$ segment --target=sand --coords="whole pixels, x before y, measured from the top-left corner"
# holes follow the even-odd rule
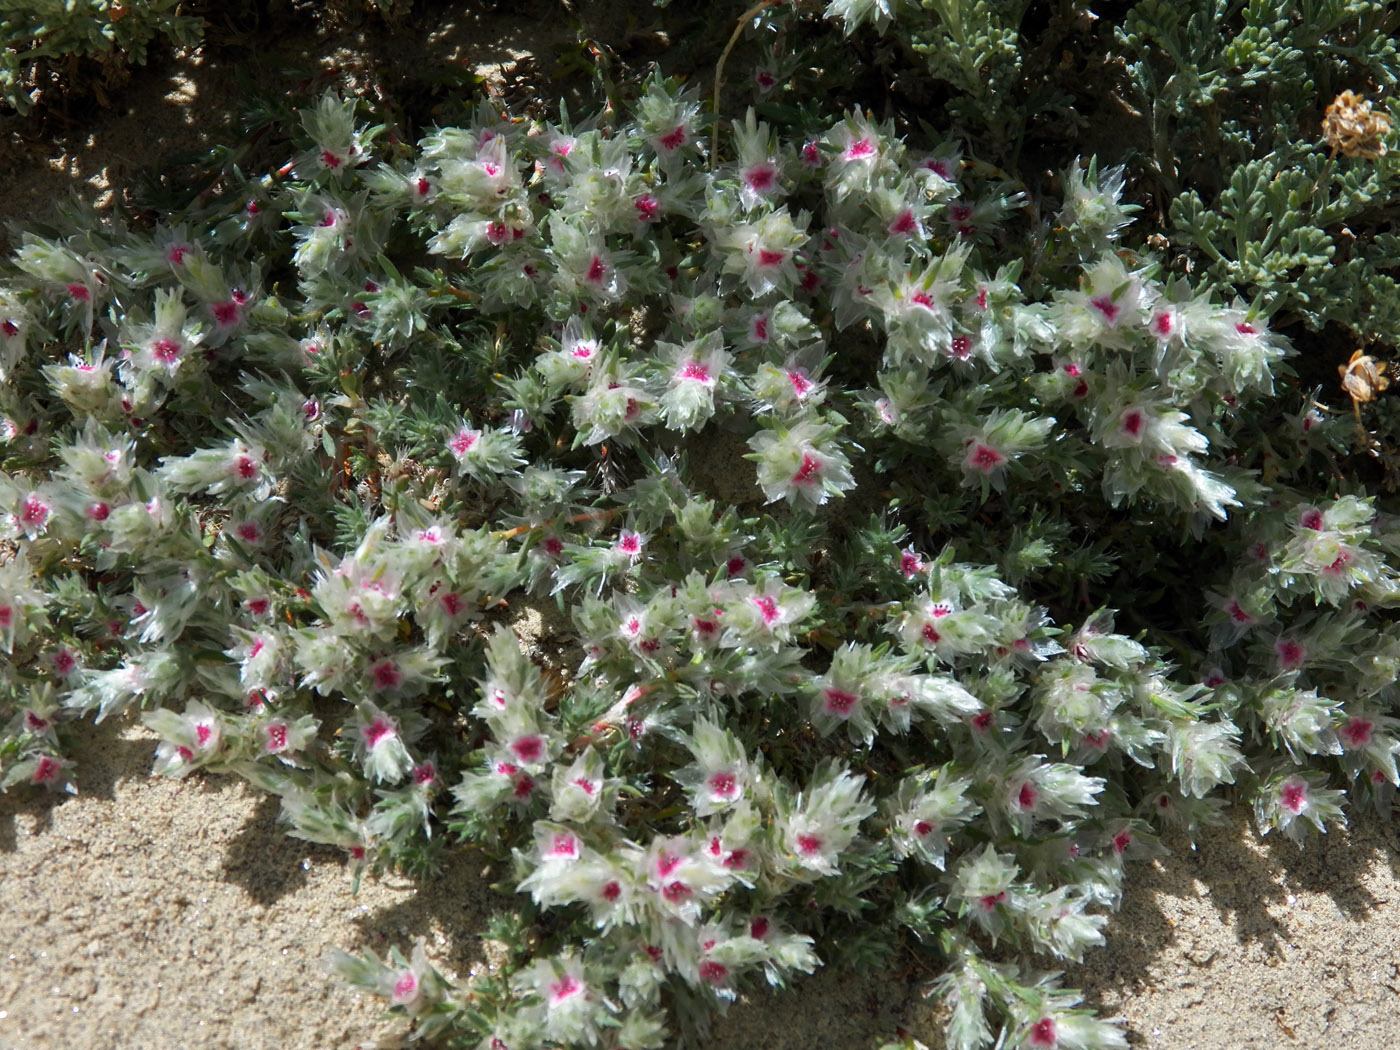
[[[455,854],[441,875],[416,885],[406,878],[366,879],[357,898],[340,853],[288,839],[275,825],[276,803],[231,777],[150,778],[154,739],[137,724],[104,724],[84,734],[76,752],[84,790],[62,801],[14,791],[0,802],[0,1050],[293,1050],[397,1047],[405,1025],[380,1019],[380,1005],[325,975],[323,960],[328,948],[406,948],[421,934],[436,965],[453,980],[487,965],[481,929],[493,900],[485,875],[465,851]],[[1370,819],[1302,849],[1275,837],[1261,843],[1237,810],[1227,824],[1165,858],[1130,869],[1124,907],[1108,927],[1108,945],[1068,975],[1106,1015],[1122,1015],[1132,1045],[1188,1050],[1254,1047],[1376,1048],[1400,1046],[1400,868],[1396,827]],[[933,1048],[940,1046],[936,1012],[919,994],[928,977],[823,973],[784,994],[741,1004],[717,1024],[711,1043],[735,1050],[795,1050],[814,1046],[864,1048],[902,1027]]]

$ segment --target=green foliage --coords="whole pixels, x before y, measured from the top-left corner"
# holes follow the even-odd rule
[[[0,100],[23,114],[32,107],[34,80],[50,71],[71,78],[77,75],[77,58],[96,58],[102,65],[116,67],[126,61],[145,65],[149,46],[162,37],[182,47],[196,47],[202,39],[203,18],[177,13],[181,0],[6,0],[0,7]]]

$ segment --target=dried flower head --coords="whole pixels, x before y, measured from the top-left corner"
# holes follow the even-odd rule
[[[1324,136],[1333,153],[1339,151],[1348,157],[1375,160],[1387,153],[1383,137],[1391,131],[1391,122],[1386,115],[1372,112],[1371,103],[1348,89],[1341,93],[1326,110],[1323,125]]]
[[[1357,404],[1374,400],[1377,395],[1388,388],[1390,379],[1385,375],[1387,364],[1376,360],[1358,349],[1351,356],[1347,364],[1338,367],[1343,389]]]

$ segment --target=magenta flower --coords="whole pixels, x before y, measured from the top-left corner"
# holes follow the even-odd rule
[[[972,442],[964,459],[965,467],[983,474],[990,475],[1002,467],[1006,461],[1006,456],[991,445],[981,442]]]

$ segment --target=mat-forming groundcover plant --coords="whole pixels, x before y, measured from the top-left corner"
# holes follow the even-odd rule
[[[1224,784],[1254,804],[1260,830],[1300,839],[1341,820],[1344,798],[1390,811],[1396,782],[1400,519],[1349,470],[1384,369],[1368,359],[1344,367],[1358,412],[1329,413],[1295,374],[1304,364],[1270,322],[1287,295],[1241,300],[1222,278],[1174,273],[1123,195],[1127,172],[1067,155],[1054,201],[949,141],[908,139],[859,108],[823,117],[813,107],[715,121],[694,90],[656,75],[633,98],[581,120],[524,119],[489,105],[413,144],[333,92],[303,107],[285,163],[247,176],[230,164],[211,193],[154,220],[80,214],[22,235],[0,285],[4,473],[0,477],[3,784],[16,790],[81,782],[64,748],[80,719],[134,713],[159,736],[156,773],[232,772],[279,796],[290,835],[344,849],[355,878],[395,865],[430,879],[444,850],[471,847],[490,857],[515,903],[491,927],[509,955],[496,972],[454,986],[418,946],[332,960],[341,976],[380,995],[423,1037],[469,1048],[649,1047],[699,1038],[711,1007],[823,965],[889,966],[920,952],[943,972],[929,990],[949,1006],[948,1045],[1082,1049],[1127,1045],[1047,971],[1098,944],[1130,864],[1218,816]],[[1316,177],[1293,217],[1325,224],[1332,193],[1372,207],[1395,186],[1389,125],[1367,111],[1375,147],[1358,153],[1315,142]],[[525,645],[515,628],[525,607],[551,611],[552,635]]]

